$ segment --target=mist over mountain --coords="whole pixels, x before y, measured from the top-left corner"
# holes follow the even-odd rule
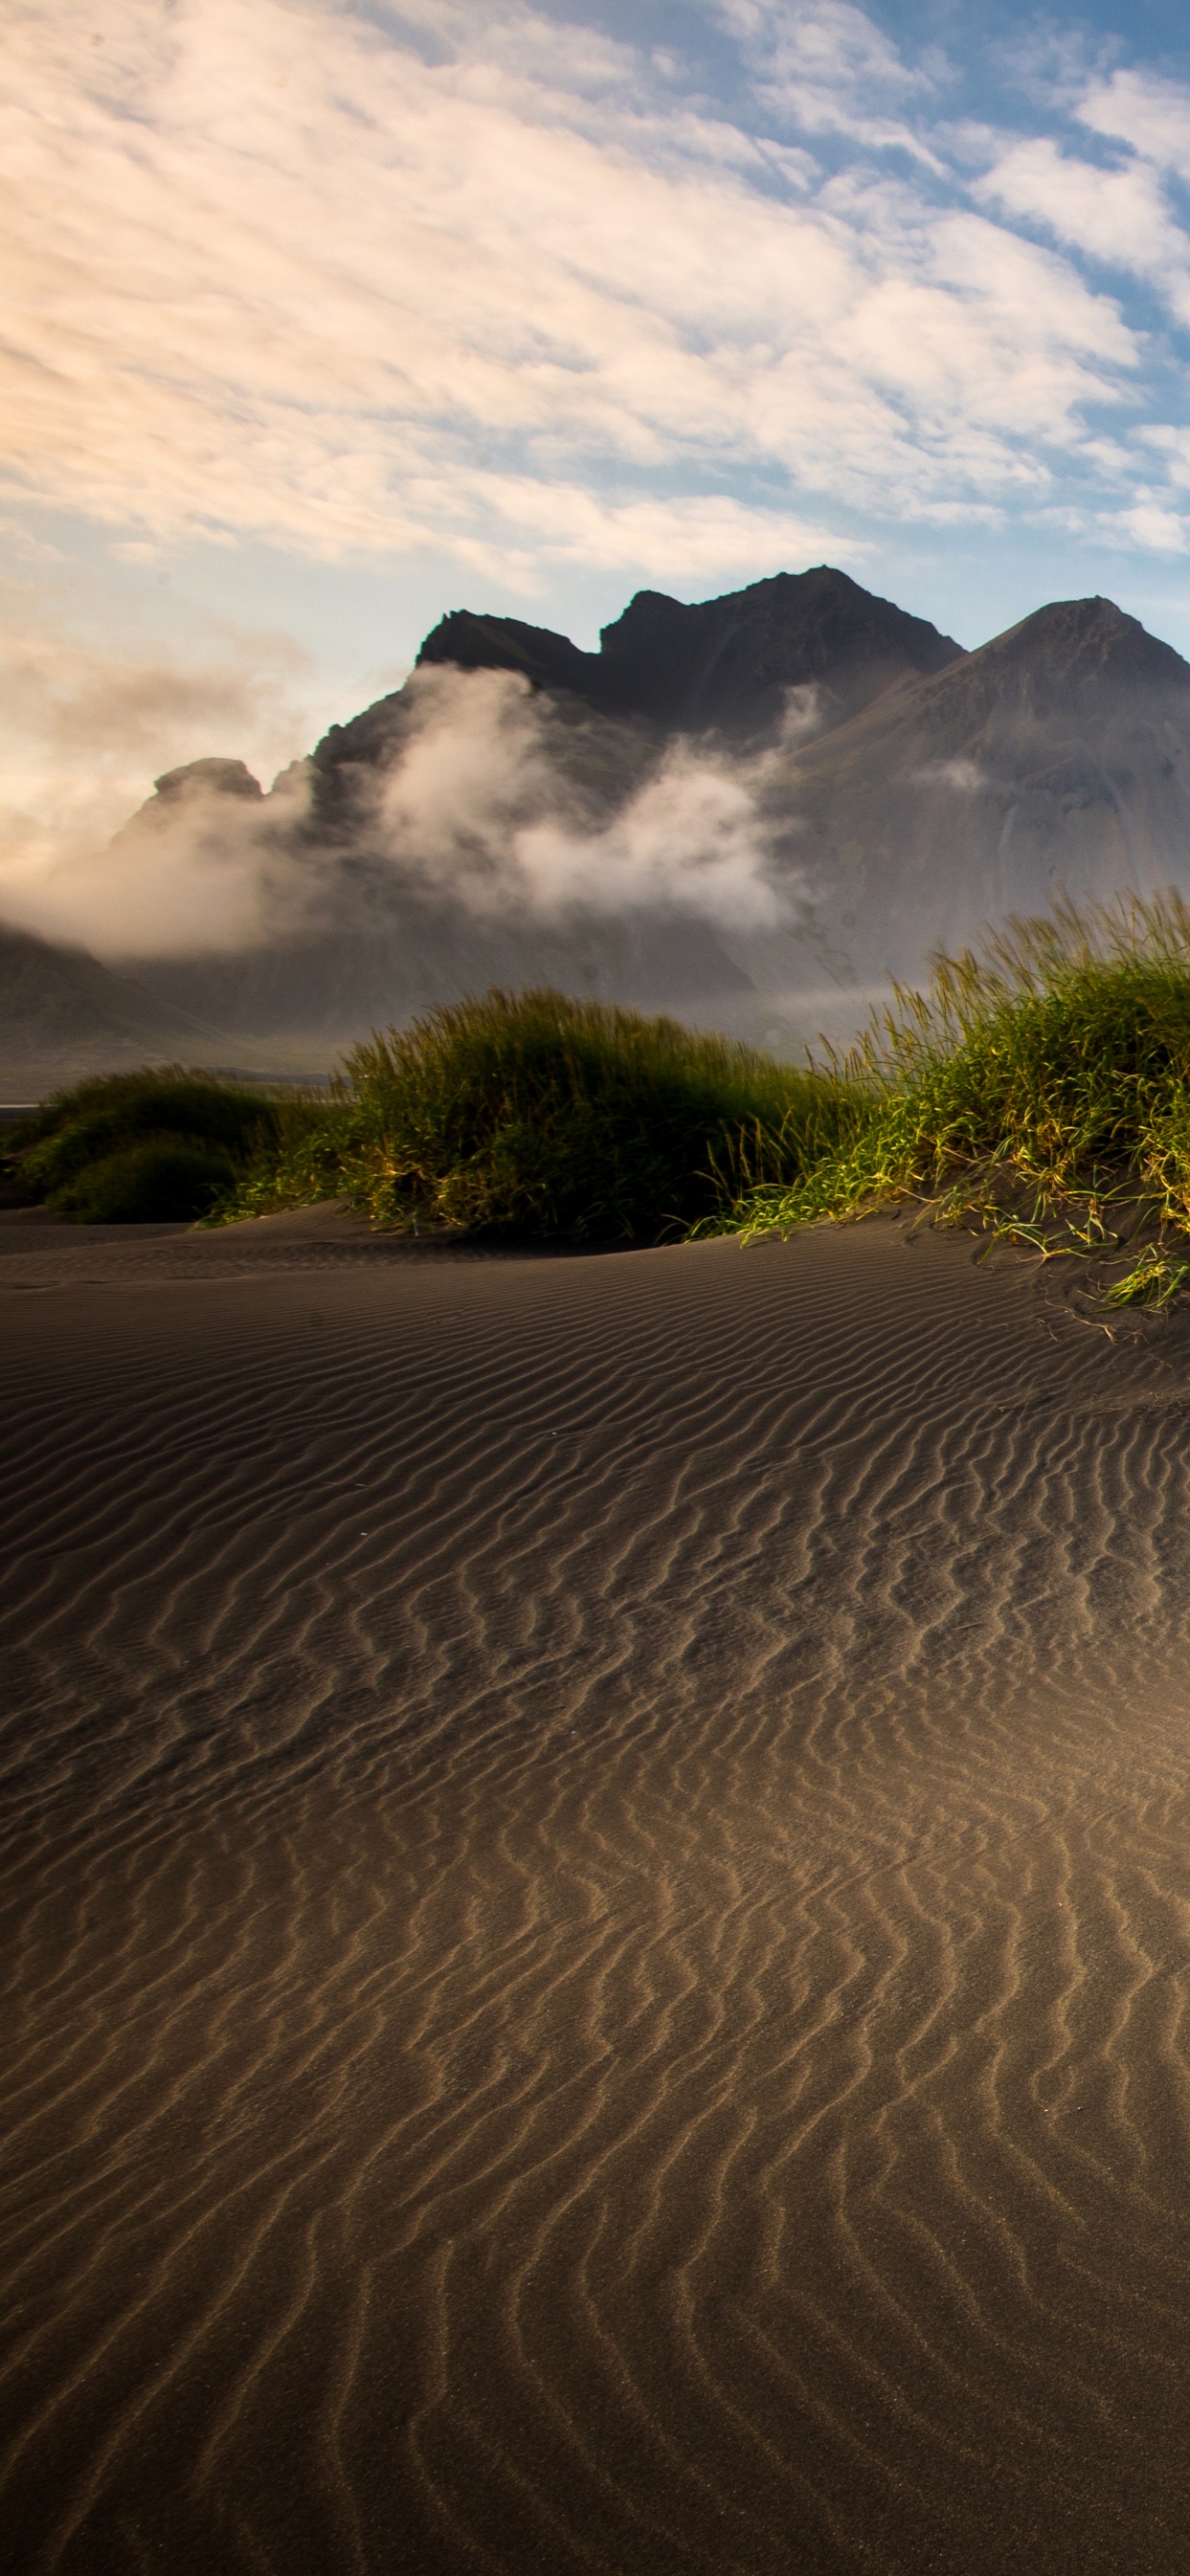
[[[199,1062],[230,1061],[229,1043],[217,1031],[103,965],[90,955],[0,924],[0,1071],[6,1097],[13,1101],[35,1100],[50,1083],[75,1079],[108,1067],[167,1057]]]
[[[432,630],[405,685],[328,734],[265,793],[240,761],[215,757],[169,772],[100,859],[113,930],[105,964],[159,1016],[165,1053],[193,1028],[196,1058],[325,1063],[352,1037],[469,989],[542,981],[679,1014],[786,1045],[852,1032],[890,976],[920,975],[931,946],[975,939],[986,920],[1042,909],[1060,887],[1080,899],[1176,884],[1190,895],[1190,665],[1106,599],[1051,604],[973,653],[837,572],[823,566],[691,606],[645,591],[603,633],[597,654],[515,619],[453,611]]]
[[[220,955],[129,950],[118,961],[164,999],[243,1037],[301,1032],[324,1046],[468,988],[540,980],[759,1033],[770,1007],[753,946],[792,935],[807,912],[804,835],[785,783],[798,745],[842,726],[897,684],[941,671],[963,656],[957,643],[823,566],[694,606],[642,592],[603,634],[598,654],[518,620],[452,612],[428,635],[408,683],[339,727],[254,802],[254,781],[208,762],[170,775],[112,846],[108,863],[137,879],[147,851],[181,883],[205,872],[213,931],[221,908],[234,928]],[[245,937],[249,916],[272,928]]]

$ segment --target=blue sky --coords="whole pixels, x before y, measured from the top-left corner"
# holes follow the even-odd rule
[[[7,751],[0,875],[49,865],[64,833],[92,833],[174,759],[238,750],[267,770],[402,673],[428,625],[447,606],[489,606],[562,627],[585,643],[640,585],[703,598],[773,570],[830,559],[973,645],[1049,598],[1105,590],[1190,655],[1190,41],[1184,12],[1159,4],[1082,12],[777,0],[371,0],[61,0],[52,12],[12,0],[4,66],[9,249],[0,475],[7,567],[0,608]]]

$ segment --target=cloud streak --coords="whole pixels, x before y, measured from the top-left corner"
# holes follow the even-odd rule
[[[67,0],[52,12],[14,0],[1,80],[10,173],[13,265],[0,389],[3,489],[162,539],[184,532],[259,538],[318,557],[445,547],[465,566],[530,590],[545,559],[700,580],[821,553],[858,558],[841,512],[952,513],[1046,491],[1063,464],[1087,462],[1085,408],[1122,398],[1141,356],[1116,304],[1057,252],[1010,229],[998,210],[1033,215],[1083,183],[1038,159],[1003,157],[996,210],[937,195],[936,86],[854,7],[728,1],[714,13],[736,50],[748,108],[717,113],[641,50],[510,0],[439,0],[389,16],[320,0]],[[834,137],[854,153],[842,170],[819,157]],[[1136,104],[1115,88],[1117,123]]]

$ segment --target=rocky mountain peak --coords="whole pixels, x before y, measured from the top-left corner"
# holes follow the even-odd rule
[[[154,782],[157,796],[167,802],[176,802],[197,792],[208,792],[253,798],[260,798],[263,792],[259,782],[241,759],[212,756],[198,759],[163,773]]]
[[[418,664],[518,670],[538,689],[570,692],[609,714],[645,719],[665,731],[717,731],[740,738],[771,732],[781,721],[790,689],[813,687],[821,693],[820,722],[827,726],[844,721],[899,679],[933,673],[962,658],[962,648],[928,623],[869,593],[838,569],[822,565],[802,574],[781,573],[708,602],[689,604],[652,590],[638,591],[620,617],[602,630],[599,653],[586,653],[564,636],[510,618],[460,611],[445,616],[422,644]]]
[[[1044,676],[1055,692],[1079,691],[1109,683],[1112,687],[1163,684],[1181,689],[1190,684],[1190,666],[1169,646],[1149,634],[1140,622],[1105,597],[1095,597],[1050,603],[982,648],[980,658],[995,659]]]

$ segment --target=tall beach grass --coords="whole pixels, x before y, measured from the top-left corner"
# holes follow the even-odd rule
[[[1053,1251],[1107,1255],[1140,1230],[1150,1234],[1134,1293],[1158,1300],[1169,1291],[1177,1265],[1164,1246],[1190,1235],[1190,908],[1173,892],[1150,900],[1128,897],[1083,911],[1060,901],[1048,917],[1009,924],[979,955],[939,956],[925,991],[902,990],[850,1055],[832,1060],[838,1139],[788,1183],[761,1177],[721,1211],[720,1224],[748,1235],[789,1231],[821,1217],[841,1219],[899,1198],[929,1202],[938,1216],[976,1216],[993,1231]]]
[[[324,1119],[259,1154],[254,1167],[222,1205],[224,1215],[248,1215],[334,1192],[364,1209],[377,1226],[416,1232],[450,1230],[490,1238],[641,1242],[680,1235],[718,1214],[759,1181],[788,1185],[837,1141],[838,1084],[721,1037],[701,1034],[678,1023],[542,989],[513,995],[498,991],[437,1008],[404,1030],[390,1029],[349,1051]]]
[[[853,1051],[805,1069],[676,1022],[542,990],[462,1000],[352,1048],[326,1094],[271,1096],[175,1067],[102,1078],[60,1095],[10,1139],[7,1153],[26,1190],[66,1213],[108,1221],[175,1215],[215,1224],[339,1196],[381,1228],[515,1240],[641,1243],[731,1231],[751,1238],[906,1200],[1051,1252],[1099,1257],[1110,1300],[1163,1302],[1190,1273],[1190,908],[1173,893],[1013,923],[978,955],[939,956],[925,990],[902,990]],[[1131,1243],[1131,1267],[1113,1278],[1109,1265]]]
[[[297,1103],[193,1069],[164,1066],[95,1077],[59,1091],[5,1135],[4,1158],[24,1198],[84,1222],[191,1222],[206,1215],[230,1194],[258,1159],[272,1159],[288,1130],[316,1115],[316,1104]]]

